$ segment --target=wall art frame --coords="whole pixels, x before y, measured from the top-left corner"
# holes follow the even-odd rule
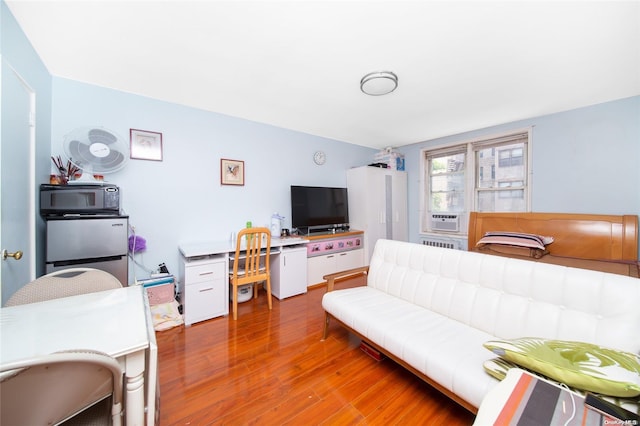
[[[245,182],[245,170],[244,161],[240,160],[225,159],[221,158],[220,163],[220,177],[222,185],[227,185],[244,186]]]
[[[137,159],[155,161],[162,161],[163,159],[162,133],[155,132],[137,129],[130,129],[130,159]]]

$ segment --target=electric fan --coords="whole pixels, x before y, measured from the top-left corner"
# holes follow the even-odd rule
[[[128,147],[125,141],[114,132],[103,128],[95,127],[76,128],[65,136],[63,142],[63,149],[66,156],[70,162],[82,170],[82,174],[81,178],[75,181],[71,181],[68,183],[80,183],[97,182],[93,174],[106,174],[115,172],[121,169],[126,165],[128,158],[127,153]]]

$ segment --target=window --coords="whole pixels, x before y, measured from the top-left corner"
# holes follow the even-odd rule
[[[430,204],[432,212],[452,212],[461,211],[464,207],[464,194],[465,162],[466,153],[456,153],[446,154],[441,156],[433,157],[429,163],[430,169],[429,183],[430,191]]]
[[[529,190],[528,183],[530,167],[528,159],[530,150],[529,132],[525,131],[503,136],[467,142],[452,146],[424,151],[423,210],[421,232],[434,232],[432,215],[445,213],[458,215],[460,222],[459,232],[466,233],[469,211],[527,211],[529,207]]]

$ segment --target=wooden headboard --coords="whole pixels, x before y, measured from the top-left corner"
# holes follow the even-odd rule
[[[554,237],[554,242],[547,246],[550,256],[612,262],[630,263],[638,265],[638,216],[632,215],[601,215],[557,213],[491,213],[471,212],[469,221],[468,248],[471,252],[479,241],[487,231],[508,231],[529,233]]]

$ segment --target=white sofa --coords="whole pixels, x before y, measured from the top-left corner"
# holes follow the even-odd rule
[[[484,396],[499,382],[484,371],[483,362],[496,357],[482,345],[488,340],[530,337],[581,341],[640,354],[640,280],[625,276],[471,252],[380,239],[376,244],[369,267],[366,286],[334,290],[334,281],[345,274],[326,275],[328,289],[321,302],[326,314],[324,339],[328,334],[332,317],[385,354],[413,372],[472,412],[476,412]],[[349,274],[367,270],[361,268],[345,272]]]

